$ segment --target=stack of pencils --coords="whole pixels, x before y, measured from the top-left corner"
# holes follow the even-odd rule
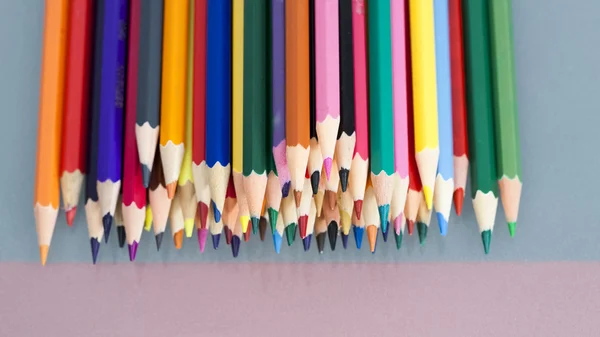
[[[413,235],[415,227],[421,244],[425,244],[434,210],[441,236],[448,235],[452,205],[458,217],[462,214],[469,168],[472,202],[485,253],[489,252],[498,202],[500,197],[511,237],[515,232],[522,185],[514,61],[511,0],[177,0],[46,0],[34,207],[41,262],[45,265],[58,213],[61,190],[68,225],[72,227],[83,186],[92,260],[96,263],[103,239],[106,243],[114,226],[121,248],[127,243],[130,261],[135,261],[142,233],[153,228],[157,250],[161,247],[167,224],[177,250],[196,232],[200,252],[204,252],[209,233],[215,250],[220,246],[222,232],[235,257],[239,255],[241,242],[271,234],[275,252],[280,253],[283,239],[291,246],[298,236],[307,252],[314,236],[318,252],[323,253],[326,240],[333,251],[340,236],[345,250],[351,231],[360,250],[365,230],[371,253],[376,251],[379,234],[385,243],[391,228],[397,249],[401,248],[404,234]]]

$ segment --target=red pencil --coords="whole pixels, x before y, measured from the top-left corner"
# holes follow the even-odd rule
[[[92,10],[93,3],[88,0],[71,0],[69,7],[66,66],[64,107],[62,137],[60,170],[61,174],[60,181],[67,222],[70,227],[76,214],[76,208],[80,197],[81,189],[84,179],[87,156],[87,130],[90,63],[91,57],[92,25],[93,21]]]

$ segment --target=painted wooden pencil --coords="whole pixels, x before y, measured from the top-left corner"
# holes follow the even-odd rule
[[[86,167],[87,176],[85,182],[85,211],[93,263],[97,263],[97,258],[101,242],[104,234],[104,230],[102,222],[102,215],[99,202],[96,183],[97,177],[98,142],[100,105],[100,95],[102,68],[103,19],[104,13],[104,0],[97,0],[94,5],[94,29],[91,83],[90,100],[88,122],[88,151]]]
[[[310,211],[311,203],[313,197],[311,192],[311,188],[309,178],[306,178],[303,192],[300,203],[297,207],[296,211],[298,218],[298,223],[300,238],[303,239],[307,236],[308,219]]]
[[[124,0],[106,0],[104,11],[102,69],[98,153],[97,189],[103,220],[105,242],[108,242],[112,220],[117,203],[118,196],[121,186],[121,181],[123,146],[123,113],[125,101],[125,90],[127,38],[128,6],[130,1]]]
[[[340,182],[337,163],[337,159],[332,162],[332,168],[335,169],[331,172],[329,180],[325,181],[325,206],[331,210],[335,208],[337,203],[337,193]]]
[[[338,204],[336,203],[333,209],[331,209],[328,207],[324,207],[322,214],[324,214],[327,227],[327,234],[330,245],[331,250],[334,251],[336,247],[337,239],[340,229],[340,213]]]
[[[423,201],[421,200],[416,220],[417,224],[417,228],[419,239],[420,244],[424,246],[426,239],[427,235],[429,226],[431,221],[432,210],[427,208],[426,203],[424,199],[424,195],[422,194]]]
[[[169,216],[169,212],[171,207],[171,199],[168,198],[162,167],[162,162],[160,152],[157,146],[155,157],[155,161],[153,165],[149,188],[149,202],[152,210],[153,226],[157,250],[160,250],[164,234]]]
[[[181,191],[176,189],[176,193],[171,202],[171,206],[169,212],[169,223],[174,245],[177,250],[182,248],[183,239],[184,223],[184,219],[181,204]]]
[[[187,238],[192,237],[195,225],[195,219],[197,207],[197,200],[195,193],[192,162],[193,152],[193,128],[194,124],[193,120],[194,114],[194,91],[193,87],[194,83],[194,38],[195,4],[194,0],[189,0],[189,8],[187,21],[188,23],[188,41],[186,69],[186,86],[185,119],[185,138],[184,143],[185,145],[184,154],[181,165],[181,169],[178,180],[178,189],[181,190],[180,199],[180,203],[184,219],[184,233]]]
[[[220,1],[208,0],[206,38],[206,108],[209,113],[206,114],[206,161],[208,168],[208,174],[212,207],[216,222],[220,222],[223,210],[230,173],[231,149],[231,40],[232,24],[231,20],[232,8],[232,1]]]
[[[517,106],[512,19],[512,0],[490,2],[491,61],[493,78],[492,86],[494,97],[494,118],[495,122],[497,173],[500,194],[510,235],[514,237],[518,214],[522,186],[521,157],[520,152],[519,125]]]
[[[271,0],[271,85],[272,89],[271,93],[272,97],[271,103],[272,113],[271,125],[272,133],[272,150],[282,191],[283,196],[287,198],[290,188],[290,178],[286,155],[285,113],[285,24],[285,0]],[[276,224],[271,223],[274,229]]]
[[[294,192],[294,198],[297,206],[300,201],[310,149],[309,129],[310,123],[310,111],[309,102],[310,98],[309,71],[309,0],[299,0],[286,3],[286,81],[286,153],[291,180],[291,188]]]
[[[435,51],[438,110],[439,158],[434,190],[434,205],[437,217],[440,234],[445,237],[447,231],[449,218],[452,206],[452,202],[454,190],[454,168],[453,145],[452,108],[452,87],[451,78],[449,20],[448,0],[434,0]]]
[[[317,249],[319,253],[319,254],[323,254],[325,245],[325,242],[327,234],[327,226],[324,213],[322,213],[321,216],[318,216],[315,221],[314,229],[314,233],[317,244]]]
[[[339,60],[339,5],[338,0],[330,0],[328,1],[315,1],[315,59],[316,81],[316,129],[323,158],[323,164],[327,179],[330,179],[331,168],[336,146],[336,142],[340,121],[340,83]]]
[[[146,190],[143,184],[142,169],[139,159],[135,132],[136,127],[139,69],[139,53],[141,13],[141,0],[131,0],[130,5],[128,39],[127,66],[126,99],[124,128],[123,169],[122,206],[121,204],[125,234],[127,241],[130,261],[134,261],[143,230],[146,212]]]
[[[363,1],[352,1],[353,49],[354,75],[354,92],[356,140],[356,144],[349,177],[349,186],[350,192],[354,201],[354,208],[358,219],[361,218],[362,207],[369,166],[369,145],[368,112],[368,88],[367,65],[366,21],[366,12]]]
[[[230,180],[228,184],[226,197],[225,201],[223,219],[224,231],[227,244],[231,244],[233,233],[236,228],[237,224],[241,225],[238,214],[239,210],[234,186],[233,184],[233,180],[230,176]],[[238,240],[243,233],[242,231],[238,236]],[[241,226],[240,229],[241,232]]]
[[[311,182],[312,192],[314,196],[318,193],[318,187],[320,183],[321,170],[323,166],[323,159],[318,140],[318,135],[316,129],[317,122],[316,109],[316,77],[315,24],[315,1],[311,0],[309,3],[309,71],[310,93],[309,97],[310,109],[310,127],[309,131],[310,137],[310,143],[309,158],[307,167]]]
[[[345,250],[347,248],[348,238],[352,225],[353,203],[352,196],[348,193],[341,190],[341,183],[337,195],[337,203],[339,206],[340,216],[340,220],[342,243]]]
[[[67,47],[66,34],[68,19],[68,1],[46,1],[44,24],[44,37],[41,72],[40,102],[38,120],[38,136],[34,198],[34,211],[40,254],[41,265],[45,265],[58,213],[60,195],[59,186],[60,154],[61,132],[64,97],[65,64]]]
[[[185,148],[185,116],[187,72],[186,72],[188,40],[188,23],[189,1],[165,1],[164,14],[162,73],[160,148],[167,190],[170,200],[174,197]]]
[[[279,212],[280,207],[283,196],[282,193],[282,189],[280,185],[281,180],[278,177],[276,171],[272,171],[269,173],[266,191],[266,207],[268,214],[272,234],[276,234],[275,233],[276,226],[278,222]]]
[[[352,7],[354,1],[347,1],[343,0],[339,2],[339,65],[340,107],[340,122],[335,150],[339,169],[339,173],[342,192],[346,192],[348,186],[349,174],[356,143],[355,121],[354,72],[353,39],[353,14]]]
[[[457,215],[461,216],[465,194],[469,163],[466,109],[465,76],[465,68],[463,46],[463,34],[461,6],[462,0],[449,0],[449,20],[450,42],[451,75],[452,87],[452,113],[454,164],[454,192],[453,196],[454,206]]]
[[[364,213],[364,220],[365,224],[371,253],[375,253],[377,244],[378,230],[379,232],[381,218],[378,215],[378,209],[375,195],[373,187],[369,186],[365,192],[364,207],[363,211]],[[383,220],[387,222],[387,219]]]
[[[282,199],[280,211],[284,221],[286,238],[287,239],[288,247],[292,245],[295,239],[296,235],[297,220],[298,220],[295,201],[293,196],[289,193],[288,197]]]
[[[306,232],[306,236],[302,239],[303,241],[303,245],[304,251],[308,251],[310,248],[311,243],[314,231],[315,223],[317,215],[316,214],[316,206],[313,198],[310,203],[310,209],[308,217]]]
[[[361,249],[363,237],[364,235],[365,225],[365,221],[364,217],[358,218],[356,213],[356,209],[355,208],[352,214],[352,227],[356,245],[357,249]]]
[[[91,50],[93,27],[93,3],[87,0],[75,0],[70,3],[68,11],[68,23],[64,87],[65,85],[64,109],[62,123],[62,134],[60,168],[61,175],[60,180],[64,209],[66,213],[67,225],[72,226],[80,196],[82,187],[86,172],[87,142],[88,132],[87,128],[89,96],[90,70],[92,50]]]
[[[136,129],[135,127],[139,159],[142,166],[143,185],[148,188],[159,136],[159,132],[161,92],[161,82],[163,31],[163,22],[164,4],[163,0],[141,1],[139,47],[139,53],[144,56],[139,59],[138,83]]]
[[[244,79],[243,116],[244,120],[243,163],[243,183],[252,224],[252,233],[257,233],[267,181],[267,150],[266,143],[268,138],[266,136],[267,110],[267,46],[266,42],[267,36],[267,16],[268,0],[255,0],[244,3],[244,70],[243,75]]]
[[[192,150],[192,172],[197,203],[196,212],[196,217],[197,235],[200,251],[203,252],[208,234],[208,225],[207,221],[210,202],[209,176],[206,161],[206,104],[207,100],[206,89],[207,59],[207,0],[195,0],[194,9],[194,76],[193,90],[194,92],[193,105],[193,127]]]
[[[410,24],[412,63],[412,82],[413,90],[415,151],[416,161],[418,166],[424,194],[428,209],[432,208],[436,175],[439,157],[438,114],[436,79],[436,66],[434,20],[434,8],[433,1],[410,0],[409,8],[410,12]]]
[[[125,244],[126,235],[125,230],[123,218],[122,207],[122,196],[120,193],[117,200],[116,208],[115,206],[114,223],[117,231],[119,248],[123,248]]]
[[[488,254],[498,203],[498,187],[497,183],[492,101],[493,97],[491,78],[490,48],[488,18],[489,10],[488,2],[466,1],[463,4],[463,14],[465,34],[465,58],[467,97],[467,112],[469,147],[471,158],[471,196],[473,200],[473,207],[481,235],[485,253]]]
[[[369,24],[368,28],[369,38],[369,85],[370,111],[369,120],[371,179],[381,221],[382,232],[387,232],[387,221],[394,185],[394,146],[393,137],[394,133],[393,112],[392,72],[391,25],[390,1],[381,0],[369,1],[369,8],[368,12]]]
[[[390,214],[394,227],[394,233],[397,241],[402,239],[404,224],[404,210],[409,182],[409,145],[408,141],[407,94],[406,51],[406,24],[405,20],[406,16],[406,0],[397,0],[391,2],[391,23],[393,86],[393,102],[394,144],[394,187],[391,205]]]

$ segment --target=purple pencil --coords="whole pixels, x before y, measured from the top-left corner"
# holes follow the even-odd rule
[[[272,19],[272,137],[272,149],[283,197],[287,197],[291,184],[286,155],[285,125],[285,0],[272,0],[271,21]]]
[[[101,79],[98,148],[97,173],[97,190],[103,221],[105,242],[107,242],[118,199],[121,182],[123,135],[124,90],[125,86],[127,37],[128,0],[105,0],[103,24],[102,57],[102,74]]]

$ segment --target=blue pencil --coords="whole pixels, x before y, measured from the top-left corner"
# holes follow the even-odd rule
[[[448,0],[434,0],[434,17],[435,39],[436,68],[438,104],[438,125],[440,154],[439,158],[438,167],[434,190],[434,205],[437,215],[438,223],[441,235],[446,236],[449,216],[451,210],[454,186],[453,136],[452,115],[451,81],[450,62],[449,29],[449,23]]]
[[[231,85],[232,67],[231,63],[232,7],[232,0],[208,0],[207,5],[206,91],[206,161],[209,173],[209,185],[215,222],[220,222],[226,196],[226,192],[230,174],[231,148]]]
[[[104,229],[105,242],[108,241],[112,220],[114,215],[121,184],[123,134],[123,121],[126,55],[127,39],[128,0],[105,0],[103,23],[102,56],[101,66],[102,72],[100,95],[97,174],[97,189]]]

